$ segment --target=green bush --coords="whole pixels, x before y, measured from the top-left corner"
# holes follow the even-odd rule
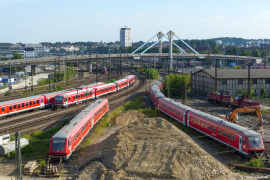
[[[248,162],[248,165],[256,167],[264,167],[264,164],[261,160],[254,158],[252,159]]]
[[[158,71],[152,68],[150,70],[145,68],[140,68],[136,69],[136,72],[140,73],[144,75],[148,78],[149,78],[150,75],[150,79],[155,79],[159,78],[159,74],[160,75]]]
[[[12,94],[8,91],[7,90],[4,94],[4,96],[10,96]]]

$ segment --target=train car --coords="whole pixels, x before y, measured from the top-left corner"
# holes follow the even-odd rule
[[[72,89],[68,89],[60,91],[52,92],[53,93],[42,94],[43,97],[44,95],[44,100],[45,106],[46,108],[50,107],[54,104],[55,98],[55,97],[65,93],[69,93],[77,90],[74,88],[70,88]]]
[[[207,98],[209,102],[213,102],[213,103],[222,105],[229,106],[231,105],[231,96],[229,92],[227,91],[219,90],[221,91],[215,92],[210,92],[210,93]]]
[[[107,72],[107,68],[103,66],[101,69],[101,73],[105,74]]]
[[[115,92],[117,91],[117,84],[115,83],[111,83],[107,84],[95,87],[94,90],[95,88],[95,98],[99,98],[100,96]]]
[[[75,104],[80,103],[88,99],[95,99],[95,89],[91,88],[87,90],[79,90],[67,93],[62,94],[55,97],[55,102],[53,104],[54,108],[58,107],[62,108],[67,107],[72,104]]]
[[[61,129],[52,137],[50,141],[49,154],[52,156],[61,156],[65,158],[66,159],[68,159],[74,150],[80,143],[82,140],[93,127],[95,123],[97,123],[102,116],[108,112],[109,108],[108,100],[106,99],[99,99],[83,110],[66,125]]]
[[[260,103],[252,100],[248,99],[248,96],[239,94],[237,94],[233,100],[232,104],[231,105],[232,108],[234,109],[238,108],[247,107],[254,106],[252,107],[260,106]]]
[[[135,82],[135,77],[136,79],[135,75],[130,75],[126,77],[123,79],[128,79],[129,83],[129,85]]]
[[[239,125],[226,121],[222,119],[200,111],[193,109],[187,112],[187,126],[192,128],[230,147],[237,150],[241,154],[245,156],[249,157],[254,154],[263,153],[265,149],[262,138],[260,134],[252,130],[250,130]]]
[[[152,86],[152,88],[150,90],[150,98],[153,103],[155,106],[156,107],[158,106],[159,98],[165,98],[165,97],[161,91],[159,89],[159,85],[155,85],[157,86]]]
[[[35,109],[40,109],[45,108],[44,97],[45,96],[39,95],[35,96],[18,99],[2,102],[0,102],[0,118],[3,118],[7,116],[19,113],[24,112]]]
[[[78,88],[79,90],[83,90],[93,88],[98,86],[105,85],[105,83],[103,82],[97,82],[93,83],[89,85],[83,85]]]
[[[237,150],[241,154],[248,157],[254,154],[263,153],[265,149],[261,135],[258,133],[233,123],[228,122],[222,119],[200,111],[194,109],[168,98],[157,98],[158,100],[156,106],[159,110],[178,121],[190,128],[192,128],[232,148]],[[156,97],[159,95],[159,91],[153,91]]]
[[[118,91],[124,88],[129,86],[129,80],[127,79],[123,79],[113,82],[116,83],[117,87],[117,91]]]

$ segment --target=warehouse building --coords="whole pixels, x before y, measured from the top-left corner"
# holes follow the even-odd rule
[[[232,96],[236,95],[238,90],[246,91],[248,88],[248,69],[217,69],[217,91],[222,90],[229,91]],[[211,90],[215,89],[215,69],[208,69],[206,70],[201,70],[196,72],[192,74],[192,88],[194,93],[206,94],[210,92]],[[270,69],[250,69],[250,84],[253,92],[259,95],[261,91],[264,87],[269,94],[270,92]]]

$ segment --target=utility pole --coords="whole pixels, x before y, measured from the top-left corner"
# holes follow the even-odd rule
[[[251,64],[249,61],[248,66],[248,96],[250,96],[250,88],[251,90],[250,85],[251,85],[250,80],[250,72]]]
[[[98,54],[96,54],[96,82],[98,82]]]
[[[56,81],[56,58],[55,56],[55,60],[54,67],[55,65],[54,70],[54,89],[56,85],[55,79]]]
[[[128,51],[126,47],[127,60],[127,71],[129,67],[128,64]]]
[[[217,64],[216,53],[215,56],[215,91],[217,91]]]
[[[193,75],[191,71],[190,74],[190,98],[192,98],[192,96],[193,94],[192,95],[193,91],[192,93],[193,89]]]
[[[18,180],[22,180],[22,166],[21,168],[22,163],[21,154],[20,139],[20,132],[16,132],[15,135],[15,148],[16,156],[15,154],[16,158],[16,178],[14,179]]]
[[[77,112],[79,112],[79,105],[78,96],[79,98],[78,93],[78,75],[79,77],[78,68],[78,58],[76,55],[77,63]]]
[[[268,57],[267,48],[267,44],[266,42],[265,53],[265,69],[268,63]]]
[[[150,96],[150,85],[151,87],[150,82],[150,56],[148,62],[148,66],[149,74],[148,72],[149,78],[149,98]]]
[[[25,89],[27,89],[27,81],[26,83],[27,79],[26,72],[25,68],[27,67],[24,67],[24,71],[25,81]]]
[[[60,54],[59,52],[58,59],[58,64],[59,68],[58,66],[59,70],[59,74],[60,78],[59,79],[61,83],[61,65],[60,58]]]
[[[196,57],[194,52],[194,72],[196,72]]]
[[[11,63],[9,59],[9,79],[11,79]]]
[[[51,74],[47,75],[49,76],[49,92],[51,92]]]
[[[107,49],[109,50],[109,69],[108,78],[108,82],[111,78],[111,55],[110,57],[111,53],[111,49]]]
[[[121,54],[121,50],[120,52],[120,75],[122,78],[122,63]]]
[[[211,64],[210,51],[210,47],[208,47],[208,69],[211,69]]]

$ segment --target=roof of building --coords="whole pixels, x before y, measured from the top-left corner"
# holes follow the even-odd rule
[[[218,69],[217,72],[217,78],[220,79],[231,79],[248,78],[248,69]],[[250,78],[270,78],[270,70],[268,69],[251,69],[250,72]],[[196,74],[203,71],[210,75],[210,76],[215,77],[215,69],[209,69],[205,70],[201,70],[194,73],[195,74]]]

